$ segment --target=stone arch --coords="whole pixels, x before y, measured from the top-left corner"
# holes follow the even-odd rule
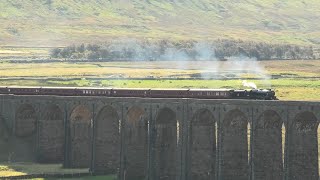
[[[126,171],[125,175],[126,175],[125,179],[140,180],[146,178],[147,171],[148,149],[148,120],[145,112],[142,108],[134,106],[134,107],[130,108],[127,114],[127,120],[125,124],[125,137],[124,137],[126,144],[126,149],[127,149],[125,157],[126,161]]]
[[[263,180],[267,180],[271,179],[276,180],[283,180],[283,175],[282,144],[285,144],[282,141],[282,120],[278,113],[272,110],[267,110],[261,114],[258,118],[254,129],[253,146],[254,160],[253,158],[254,168],[254,176],[259,179]]]
[[[155,152],[156,162],[155,166],[156,172],[156,179],[162,179],[173,180],[176,178],[177,154],[177,124],[176,113],[172,110],[168,108],[160,109],[157,115],[155,125]]]
[[[100,111],[96,117],[95,128],[95,158],[94,160],[95,164],[94,169],[95,167],[95,172],[100,173],[113,174],[117,174],[119,170],[120,164],[120,137],[119,116],[115,108],[111,106],[104,106]]]
[[[318,122],[316,117],[313,113],[309,112],[303,112],[298,114],[297,114],[291,126],[289,140],[289,179],[292,180],[308,179],[309,180],[318,180],[319,173],[318,162],[318,141],[317,136]]]
[[[207,109],[199,109],[195,114],[192,119],[189,130],[189,145],[190,153],[189,157],[191,158],[190,163],[190,167],[188,178],[192,180],[194,179],[201,180],[210,180],[215,179],[215,168],[216,146],[215,119],[212,113]]]
[[[32,105],[28,104],[23,104],[19,106],[20,107],[16,110],[15,125],[15,135],[19,137],[27,137],[32,135],[35,134],[36,130],[36,123],[37,119],[36,112]]]
[[[222,130],[221,134],[222,138],[222,175],[223,179],[236,180],[247,180],[249,176],[248,153],[248,120],[244,113],[236,109],[237,110],[232,110],[228,112],[223,120],[222,125]]]
[[[50,104],[45,107],[42,113],[41,119],[39,120],[38,141],[39,154],[38,159],[40,162],[47,163],[57,163],[62,162],[63,158],[63,154],[64,134],[64,114],[60,107],[54,104]]]
[[[70,117],[70,152],[70,163],[71,167],[80,168],[86,168],[90,166],[91,154],[90,152],[91,146],[90,142],[91,138],[91,126],[92,114],[90,110],[87,106],[83,105],[77,105],[72,111]]]

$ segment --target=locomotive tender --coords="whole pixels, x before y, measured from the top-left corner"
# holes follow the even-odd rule
[[[229,89],[154,89],[132,88],[86,88],[64,87],[0,87],[0,94],[27,95],[44,95],[67,96],[95,96],[118,97],[130,97],[153,98],[185,98],[208,99],[247,99],[270,100],[278,100],[273,90],[269,89],[268,90],[264,89],[239,90]]]

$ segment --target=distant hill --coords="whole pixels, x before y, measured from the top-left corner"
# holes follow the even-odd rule
[[[76,43],[102,42],[111,38],[125,38],[176,39],[238,39],[256,41],[261,41],[269,43],[286,43],[302,45],[320,45],[320,0],[314,0],[199,0],[23,0],[19,1],[7,0],[0,0],[0,44],[7,46],[63,46]]]

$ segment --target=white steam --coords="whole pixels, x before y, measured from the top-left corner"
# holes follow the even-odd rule
[[[159,44],[152,42],[141,43],[141,41],[133,39],[115,39],[110,42],[107,48],[109,53],[118,52],[125,52],[130,55],[130,60],[137,61],[148,61],[152,60],[157,61],[175,61],[167,63],[171,65],[167,68],[198,70],[200,73],[191,74],[193,78],[206,79],[237,79],[244,80],[241,85],[256,89],[257,87],[254,83],[245,81],[253,78],[261,81],[262,85],[266,88],[270,88],[270,77],[265,70],[263,65],[255,58],[251,58],[246,56],[226,57],[222,62],[215,54],[215,49],[214,44],[205,41],[196,43],[187,47],[187,49],[176,47],[169,43],[162,46]]]
[[[253,89],[257,89],[257,85],[253,82],[247,82],[245,79],[243,82],[242,80],[242,85],[246,87],[249,87]]]

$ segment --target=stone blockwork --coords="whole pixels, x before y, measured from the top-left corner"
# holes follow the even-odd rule
[[[318,140],[317,131],[319,122],[313,113],[309,112],[302,112],[295,116],[293,122],[290,122],[289,137],[289,170],[290,174],[289,179],[294,180],[306,179],[311,180],[317,180],[319,171],[318,162]]]
[[[215,179],[215,175],[216,171],[215,172],[216,152],[216,121],[211,111],[207,109],[199,109],[193,117],[190,124],[189,129],[188,127],[189,133],[189,147],[188,149],[190,153],[188,161],[189,163],[188,165],[191,171],[187,171],[189,180],[197,179],[200,180],[211,180]]]
[[[2,95],[0,99],[0,116],[7,131],[0,139],[10,139],[10,136],[28,141],[25,146],[25,151],[32,152],[39,162],[61,162],[62,153],[65,167],[89,167],[93,173],[118,174],[120,179],[127,180],[143,179],[156,180],[264,180],[272,179],[283,180],[319,179],[318,142],[318,129],[320,118],[320,102],[251,101],[247,100],[216,100],[170,99],[122,98],[87,97],[22,96]]]
[[[125,118],[124,132],[124,136],[123,141],[125,143],[124,147],[126,147],[124,150],[124,161],[125,165],[124,169],[125,173],[125,179],[138,180],[144,179],[147,175],[148,157],[148,118],[145,111],[141,108],[133,106],[128,111]]]
[[[58,105],[52,104],[50,103],[49,105],[45,106],[43,110],[41,108],[41,117],[38,122],[38,158],[39,162],[48,163],[54,163],[61,162],[63,159],[64,129],[64,113]]]
[[[282,125],[283,123],[281,118],[277,112],[272,110],[267,110],[262,114],[261,114],[255,122],[255,127],[253,128],[254,132],[253,131],[254,136],[252,145],[254,150],[253,154],[254,174],[257,179],[264,180],[270,180],[268,179],[277,180],[283,180],[283,169],[282,146]]]
[[[94,143],[94,171],[108,174],[115,174],[119,172],[120,164],[120,151],[121,147],[120,142],[120,132],[119,119],[120,121],[119,113],[115,108],[110,105],[107,105],[99,110],[95,120],[94,127],[94,138],[95,136]]]
[[[70,167],[77,168],[85,168],[90,167],[90,163],[91,155],[90,151],[91,149],[90,140],[91,142],[91,130],[92,114],[90,110],[87,106],[83,105],[77,105],[72,111],[70,116],[69,127],[70,136],[69,137],[70,142],[69,140],[70,149],[69,147],[70,157]]]

